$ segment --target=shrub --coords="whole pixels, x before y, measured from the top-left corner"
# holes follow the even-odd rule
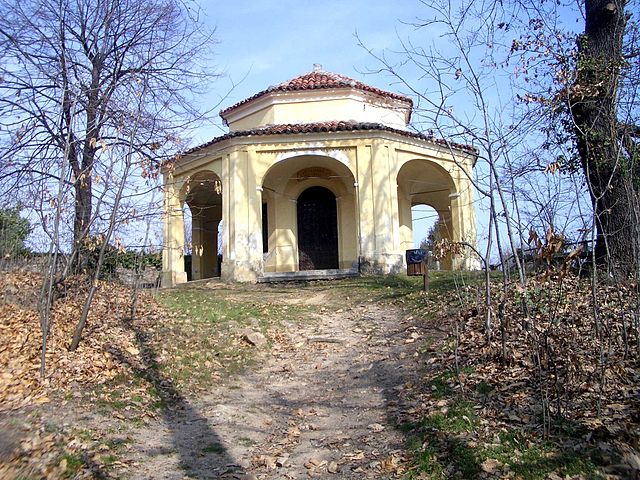
[[[24,242],[30,233],[32,229],[28,220],[20,216],[20,212],[23,208],[19,205],[13,208],[8,208],[0,209],[0,257],[10,257],[25,254],[29,252]]]

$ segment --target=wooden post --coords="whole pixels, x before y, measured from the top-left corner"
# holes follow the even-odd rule
[[[429,279],[428,272],[429,274],[428,267],[427,259],[426,257],[423,261],[423,287],[423,291],[426,292],[428,291],[429,283]]]

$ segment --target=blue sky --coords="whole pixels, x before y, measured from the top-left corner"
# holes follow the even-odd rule
[[[204,108],[213,110],[215,118],[208,124],[191,133],[191,147],[227,132],[217,115],[218,111],[269,87],[312,70],[314,64],[321,64],[325,70],[341,73],[382,89],[408,94],[409,90],[388,74],[371,72],[380,67],[376,59],[358,44],[358,37],[371,50],[397,60],[403,57],[393,53],[402,49],[401,41],[410,38],[425,49],[437,45],[438,51],[448,57],[455,55],[455,51],[433,26],[417,31],[409,23],[429,15],[427,6],[418,0],[396,0],[392,1],[366,0],[337,1],[282,0],[278,2],[252,1],[186,0],[200,3],[202,17],[206,25],[216,29],[217,44],[213,46],[215,70],[221,74],[221,78],[212,80],[210,94],[204,98]],[[495,101],[497,115],[503,118],[499,106],[510,98],[507,79],[512,74],[507,69],[491,70],[484,95]],[[459,89],[455,98],[451,98],[452,106],[472,123],[478,117],[468,90],[457,84]],[[401,71],[417,90],[438,96],[435,82],[423,77],[407,64]],[[433,211],[422,205],[413,217],[423,219],[414,224],[417,241],[425,236],[429,227],[437,219]],[[488,218],[486,206],[477,195],[478,244],[486,243]],[[569,11],[568,19],[575,25],[575,12]],[[428,121],[419,127],[426,130],[434,127]],[[473,31],[477,25],[472,23],[466,27]],[[479,165],[475,172],[482,171]]]
[[[271,86],[312,70],[315,63],[321,64],[324,70],[340,73],[380,88],[405,93],[391,76],[380,74],[365,74],[376,67],[376,61],[358,43],[357,34],[367,47],[376,51],[391,50],[399,46],[398,35],[405,36],[413,29],[398,20],[410,21],[418,15],[417,9],[421,4],[416,0],[396,0],[392,2],[375,0],[327,1],[287,0],[275,2],[240,0],[233,1],[195,0],[201,7],[200,15],[206,25],[215,29],[217,44],[213,46],[214,68],[222,77],[211,82],[209,94],[204,97],[204,109],[213,109],[214,117],[211,123],[189,133],[191,146],[202,143],[227,132],[216,112]],[[416,223],[417,237],[422,238],[436,218],[433,212],[420,212],[415,215],[423,218]],[[127,245],[140,245],[143,240],[136,237],[141,230],[136,223],[123,228],[119,235],[125,237]],[[36,232],[30,236],[31,247],[37,250],[46,249],[47,239],[37,227]],[[153,244],[161,245],[162,231],[158,223],[152,230]],[[31,214],[30,219],[36,227],[40,219]]]
[[[269,2],[240,0],[233,2],[207,1],[202,4],[207,23],[216,27],[216,37],[220,43],[215,48],[216,65],[228,78],[216,82],[211,98],[212,103],[216,103],[219,96],[226,93],[231,83],[244,79],[221,104],[222,109],[271,86],[312,70],[314,63],[322,64],[323,69],[353,77],[375,86],[396,91],[399,86],[392,84],[392,78],[381,75],[364,75],[367,70],[375,67],[375,62],[365,50],[357,45],[356,31],[366,45],[376,50],[391,49],[398,44],[396,30],[402,31],[411,28],[397,22],[399,18],[410,19],[416,16],[410,12],[419,2],[404,0],[391,2],[358,0],[352,1],[290,1]],[[220,133],[216,128],[211,134],[201,129],[196,138],[203,141]]]
[[[434,14],[418,0],[381,1],[377,0],[327,1],[289,0],[274,2],[239,0],[230,2],[203,0],[201,4],[206,24],[216,28],[215,64],[224,77],[212,83],[212,91],[208,98],[208,108],[215,108],[216,112],[269,87],[312,70],[314,63],[322,64],[324,70],[341,73],[377,87],[406,94],[411,92],[387,73],[371,73],[381,66],[358,42],[357,35],[367,48],[398,61],[403,55],[394,55],[409,38],[422,47],[429,48],[433,46],[446,57],[455,56],[457,52],[434,26],[417,31],[409,23]],[[495,69],[484,61],[487,51],[481,48],[476,53],[482,56],[474,60],[478,69],[486,69],[484,97],[491,102],[493,113],[501,117],[506,114],[500,105],[509,107],[512,92],[509,85],[512,69]],[[458,91],[450,100],[460,116],[472,123],[479,119],[472,95],[460,84]],[[419,91],[440,94],[434,81],[425,78],[409,65],[405,65],[401,72]],[[421,206],[413,217],[423,219],[414,223],[414,240],[422,239],[437,218],[428,207]],[[487,207],[477,194],[478,242],[482,248],[486,241],[488,222]],[[217,116],[214,123],[195,132],[193,143],[198,144],[226,132]],[[579,28],[581,24],[573,7],[568,7],[561,17],[563,23]],[[474,22],[468,22],[464,27],[473,30]],[[426,123],[419,128],[430,129],[434,126]],[[509,49],[506,43],[498,59]],[[475,170],[480,173],[483,168],[480,164]],[[229,94],[231,84],[237,85]]]

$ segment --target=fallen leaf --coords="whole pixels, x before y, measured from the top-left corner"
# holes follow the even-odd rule
[[[481,463],[481,467],[484,472],[491,474],[495,473],[499,468],[502,464],[498,460],[492,459],[487,459]]]
[[[386,428],[384,426],[378,423],[372,423],[367,426],[368,429],[373,431],[377,433],[382,431]]]

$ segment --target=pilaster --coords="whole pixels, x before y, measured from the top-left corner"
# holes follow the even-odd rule
[[[184,221],[181,203],[175,188],[175,184],[171,173],[164,174],[164,194],[163,235],[164,239],[163,250],[163,268],[161,280],[162,287],[172,287],[179,283],[183,283],[187,281],[187,275],[184,268]]]
[[[252,158],[256,153],[248,149],[239,149],[231,152],[228,159],[228,178],[233,180],[228,181],[228,213],[226,225],[228,226],[228,256],[224,258],[221,274],[224,281],[255,282],[262,271],[263,258],[262,253],[261,213],[262,203],[261,195],[258,189]]]

